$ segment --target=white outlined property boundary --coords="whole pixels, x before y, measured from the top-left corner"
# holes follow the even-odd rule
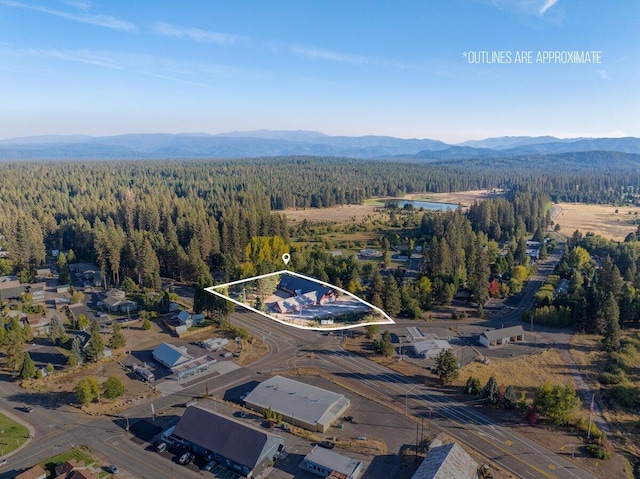
[[[279,271],[214,286],[205,289],[205,291],[220,297],[242,307],[250,310],[272,320],[284,325],[304,330],[327,331],[352,329],[373,324],[395,324],[395,321],[381,309],[359,298],[350,292],[329,283],[324,282],[314,278],[285,269]],[[387,320],[381,321],[359,323],[345,326],[338,326],[330,324],[319,326],[306,326],[298,325],[285,321],[252,307],[248,304],[238,301],[215,290],[220,289],[281,274],[287,274],[317,283],[341,292],[346,295],[357,300],[373,310],[378,312]]]

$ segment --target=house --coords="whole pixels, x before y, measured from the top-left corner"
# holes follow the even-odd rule
[[[187,347],[179,347],[169,343],[163,342],[158,345],[152,353],[153,359],[170,369],[174,367],[187,362],[193,359],[193,357],[187,353]]]
[[[475,461],[462,447],[455,443],[442,444],[437,438],[429,448],[428,454],[410,479],[478,479],[478,465]]]
[[[26,291],[25,286],[20,283],[18,279],[9,279],[4,281],[0,282],[0,301],[5,301],[13,299],[20,299],[21,295]]]
[[[320,447],[316,445],[309,454],[308,453],[299,465],[300,468],[311,473],[325,478],[356,479],[362,474],[363,462],[337,453],[331,450]]]
[[[32,330],[33,334],[38,336],[47,335],[49,332],[50,318],[46,315],[44,316],[40,314],[28,314],[25,320],[28,323]]]
[[[45,301],[45,289],[46,285],[43,281],[38,283],[33,283],[28,286],[28,291],[32,298],[32,302],[36,303]]]
[[[280,376],[274,376],[258,384],[244,399],[246,406],[260,413],[270,408],[275,412],[281,414],[284,420],[294,425],[313,431],[326,432],[329,428],[350,406],[350,400],[343,395]]]
[[[94,473],[89,470],[83,463],[71,458],[70,460],[60,465],[55,468],[55,477],[58,478],[58,477],[66,479],[99,479],[99,472]]]
[[[37,465],[15,476],[15,479],[46,479],[46,471],[39,465]]]
[[[172,437],[195,452],[202,455],[208,460],[216,460],[223,466],[247,478],[253,478],[259,476],[265,471],[284,448],[284,439],[248,424],[221,415],[200,405],[195,405],[187,408],[172,432]]]
[[[103,291],[101,294],[102,301],[97,304],[101,305],[111,313],[128,313],[137,310],[137,304],[133,301],[127,300],[125,292],[119,289],[112,288]]]
[[[277,288],[292,295],[292,297],[278,301],[274,304],[274,308],[280,313],[285,314],[296,312],[308,307],[325,304],[336,300],[335,295],[332,289],[315,281],[287,274],[283,274],[280,278]]]
[[[364,249],[359,251],[359,257],[362,259],[375,259],[382,258],[384,254],[381,251],[372,249]]]
[[[52,276],[52,274],[50,268],[42,268],[36,270],[36,277],[39,278],[48,278]]]
[[[484,331],[479,337],[479,342],[480,344],[489,348],[505,346],[512,342],[520,342],[524,341],[524,331],[522,325]]]
[[[204,323],[204,315],[199,313],[197,314],[191,313],[183,309],[176,317],[182,326],[183,325],[189,327],[199,324]]]
[[[61,285],[57,285],[56,288],[56,293],[61,294],[70,292],[70,285],[68,284],[65,284]]]

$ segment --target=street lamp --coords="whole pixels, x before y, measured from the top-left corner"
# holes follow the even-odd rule
[[[419,384],[415,384],[415,385],[405,392],[405,416],[409,415],[408,414],[408,394],[420,385]]]

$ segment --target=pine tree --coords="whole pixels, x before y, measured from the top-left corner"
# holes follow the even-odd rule
[[[5,355],[5,363],[8,369],[12,371],[16,370],[22,364],[24,355],[23,348],[24,341],[21,332],[12,328],[8,331],[6,343],[7,345]]]
[[[72,342],[70,354],[75,360],[75,364],[82,363],[83,359],[82,342],[80,336],[76,336]]]
[[[112,335],[109,341],[109,347],[114,349],[123,348],[126,344],[126,338],[122,332],[120,323],[115,322],[112,329]]]
[[[436,358],[436,373],[443,384],[449,384],[459,377],[459,368],[457,358],[454,352],[450,349],[445,349],[440,352]]]
[[[85,349],[85,353],[88,361],[91,362],[96,362],[103,356],[105,347],[103,338],[100,333],[100,327],[98,321],[94,320],[91,327],[91,337],[88,342]]]
[[[401,297],[399,289],[395,278],[389,274],[384,281],[383,302],[385,311],[388,315],[393,317],[398,315],[401,310]]]
[[[621,334],[619,320],[619,308],[613,292],[609,292],[607,297],[604,302],[601,309],[601,314],[605,321],[602,344],[603,349],[608,352],[619,351],[621,346],[620,340],[621,338]]]
[[[32,359],[29,353],[25,353],[19,375],[23,379],[29,379],[33,378],[36,374],[36,369]]]
[[[64,338],[65,334],[65,329],[61,319],[59,316],[54,314],[51,319],[49,329],[49,337],[55,344],[59,344],[62,339]]]
[[[500,392],[499,385],[496,378],[492,375],[483,389],[482,393],[482,397],[487,399],[489,404],[498,404],[500,400]]]

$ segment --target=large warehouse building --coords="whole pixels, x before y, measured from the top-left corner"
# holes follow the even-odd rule
[[[244,400],[247,406],[261,413],[265,410],[270,408],[274,411],[282,415],[284,420],[296,426],[313,431],[326,432],[334,421],[338,419],[350,406],[350,400],[343,395],[280,376],[274,376],[258,385]]]

